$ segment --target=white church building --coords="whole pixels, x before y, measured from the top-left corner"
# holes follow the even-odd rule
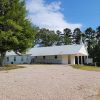
[[[46,47],[42,47],[32,48],[27,51],[26,54],[20,56],[14,53],[13,51],[9,52],[6,53],[5,62],[5,64],[24,64],[37,63],[41,64],[39,63],[54,64],[82,64],[87,63],[88,52],[87,51],[84,45],[85,44],[78,44],[80,45],[75,44],[73,45],[68,45],[56,46]]]

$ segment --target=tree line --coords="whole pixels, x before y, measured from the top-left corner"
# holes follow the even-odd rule
[[[78,28],[74,29],[73,33],[71,30],[72,29],[66,28],[62,31],[64,32],[62,32],[58,30],[56,32],[45,28],[39,29],[38,30],[36,36],[35,34],[35,39],[34,44],[36,44],[34,45],[39,44],[39,46],[44,46],[44,47],[48,46],[59,45],[67,45],[76,44],[80,44],[80,42],[83,42],[87,48],[89,55],[90,58],[93,58],[93,61],[97,63],[97,65],[100,65],[100,26],[98,26],[94,31],[94,29],[90,27],[88,28],[83,32]]]

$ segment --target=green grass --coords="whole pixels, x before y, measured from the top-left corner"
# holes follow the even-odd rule
[[[14,64],[11,64],[7,65],[3,66],[5,67],[0,67],[0,71],[10,70],[15,69],[21,68],[25,68],[26,67],[16,65]]]
[[[74,68],[75,68],[83,70],[94,71],[100,71],[100,67],[93,66],[81,65],[70,65]]]

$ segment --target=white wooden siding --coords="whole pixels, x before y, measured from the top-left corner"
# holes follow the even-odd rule
[[[13,56],[9,55],[11,56],[6,56],[5,59],[5,64],[12,64],[10,63],[17,64],[21,64],[28,63],[28,65],[31,61],[31,56],[29,55],[17,56],[19,55],[11,55]],[[14,56],[16,59],[16,61],[14,61]],[[23,62],[22,60],[23,57]],[[8,59],[9,57],[9,61]]]

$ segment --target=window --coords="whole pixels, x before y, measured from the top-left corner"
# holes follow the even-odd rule
[[[57,55],[56,54],[55,59],[57,59]]]
[[[7,62],[9,62],[9,57],[7,57]]]
[[[43,56],[43,59],[45,59],[45,56]]]
[[[16,57],[14,57],[14,61],[16,61]]]
[[[23,57],[21,57],[21,61],[23,61]]]
[[[26,58],[26,61],[28,61],[28,55]]]

